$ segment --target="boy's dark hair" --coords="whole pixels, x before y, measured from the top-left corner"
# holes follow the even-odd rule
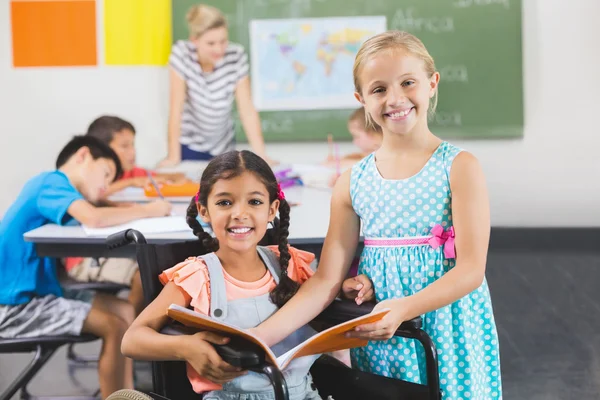
[[[214,158],[208,165],[202,174],[197,201],[206,208],[208,196],[217,181],[223,179],[232,179],[247,171],[252,173],[266,186],[269,197],[269,204],[278,199],[279,190],[277,180],[270,166],[259,156],[249,151],[230,151]],[[280,253],[279,260],[282,273],[279,283],[270,294],[271,300],[279,307],[283,306],[298,290],[299,284],[289,278],[287,268],[291,257],[288,247],[288,242],[290,215],[290,207],[286,199],[280,199],[279,213],[278,242],[278,248]],[[201,225],[196,218],[198,214],[195,196],[191,201],[187,211],[187,222],[190,227],[208,252],[214,252],[218,250],[219,246],[218,240],[203,230]]]
[[[85,135],[79,135],[72,138],[60,152],[56,160],[56,167],[57,169],[63,166],[77,151],[83,147],[87,147],[89,150],[91,155],[94,160],[101,158],[112,160],[115,164],[116,170],[114,181],[121,177],[123,171],[121,165],[120,161],[116,153],[109,146],[98,139],[97,138]]]
[[[129,130],[135,134],[134,126],[129,122],[116,116],[105,115],[94,120],[89,126],[87,131],[87,135],[98,139],[107,144],[109,144],[113,139],[115,134],[124,130]]]

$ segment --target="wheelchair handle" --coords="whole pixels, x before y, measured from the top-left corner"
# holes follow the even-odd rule
[[[112,234],[106,238],[106,243],[109,249],[114,249],[125,246],[133,242],[137,244],[146,244],[147,242],[143,234],[135,229],[128,229]]]
[[[333,325],[337,324],[371,313],[376,304],[377,303],[371,302],[365,303],[358,305],[353,301],[345,299],[337,299],[316,317],[317,320],[327,322]],[[403,322],[398,329],[406,331],[415,332],[422,328],[422,321],[421,317],[416,317],[416,318]]]

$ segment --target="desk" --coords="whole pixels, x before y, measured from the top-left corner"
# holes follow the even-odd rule
[[[286,198],[291,202],[301,203],[291,208],[289,243],[297,247],[313,252],[320,253],[320,249],[327,232],[329,221],[331,191],[326,189],[320,189],[301,187],[295,187],[285,190]],[[135,257],[135,249],[133,245],[110,251],[106,248],[105,237],[91,237],[86,235],[81,226],[60,226],[53,224],[48,224],[28,232],[24,236],[25,241],[35,243],[39,256],[56,257],[60,258],[69,256],[90,257]],[[149,243],[159,244],[196,239],[191,231],[144,235]],[[186,206],[178,203],[175,207],[176,212],[183,213]]]

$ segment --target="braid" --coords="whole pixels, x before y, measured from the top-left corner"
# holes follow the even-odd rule
[[[218,239],[212,237],[209,233],[204,231],[201,225],[197,219],[198,213],[195,196],[190,202],[190,204],[187,209],[186,220],[188,226],[192,229],[193,233],[201,242],[204,248],[208,253],[217,251],[219,247]]]
[[[295,295],[300,285],[288,276],[288,271],[289,261],[291,257],[288,246],[288,242],[290,215],[290,207],[288,203],[285,199],[280,199],[279,216],[280,221],[279,230],[279,240],[278,247],[280,254],[279,260],[282,273],[278,284],[274,290],[269,294],[272,302],[279,307],[282,307],[289,299]]]

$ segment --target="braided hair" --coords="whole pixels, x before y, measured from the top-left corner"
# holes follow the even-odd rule
[[[280,253],[279,262],[282,273],[278,285],[270,294],[271,301],[280,308],[298,291],[299,284],[290,278],[287,271],[291,256],[289,251],[288,242],[290,215],[290,207],[286,199],[280,196],[280,190],[275,176],[269,165],[259,156],[249,151],[234,151],[227,152],[216,157],[208,164],[201,177],[199,193],[190,202],[187,212],[186,221],[207,252],[216,252],[219,248],[218,240],[205,231],[197,219],[198,213],[198,204],[207,207],[208,197],[214,185],[218,180],[235,178],[245,172],[253,173],[266,187],[269,197],[270,204],[276,200],[280,200],[279,213],[279,221],[277,245]]]

